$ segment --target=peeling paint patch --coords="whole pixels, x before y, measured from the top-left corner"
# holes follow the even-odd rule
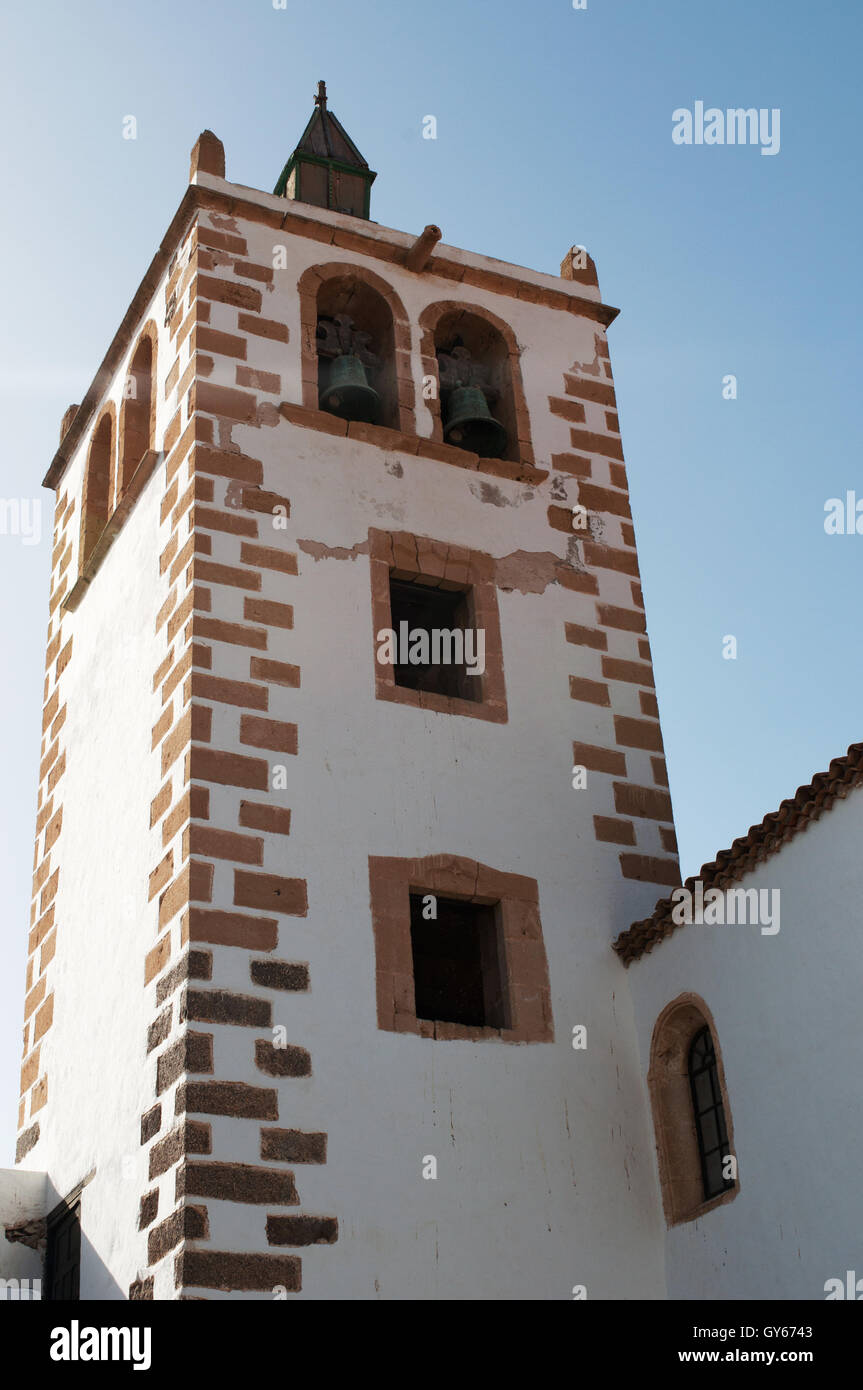
[[[605,354],[605,348],[602,337],[598,333],[594,333],[594,354],[593,361],[589,363],[585,361],[575,361],[569,371],[576,372],[580,371],[584,374],[603,377],[603,372],[600,354]]]
[[[396,459],[391,460],[387,459],[384,465],[387,472],[395,477],[401,478],[404,474],[404,470],[402,464]]]
[[[497,559],[495,563],[495,581],[498,587],[506,591],[517,591],[523,594],[532,593],[543,593],[548,586],[557,582],[561,569],[581,568],[579,564],[572,564],[551,552],[530,552],[521,550]]]
[[[398,521],[403,523],[405,518],[405,509],[403,505],[395,503],[383,503],[367,493],[359,493],[361,501],[368,502],[378,517],[383,518],[389,516]]]
[[[5,1235],[8,1242],[13,1243],[18,1242],[34,1250],[40,1251],[45,1248],[47,1237],[47,1221],[43,1218],[34,1220],[15,1226],[5,1226]]]
[[[316,562],[323,559],[349,560],[353,561],[360,555],[367,555],[369,551],[369,540],[358,543],[350,548],[337,546],[331,547],[322,542],[298,539],[296,543],[298,548],[305,553],[311,555]]]
[[[553,500],[567,500],[566,480],[561,475],[555,475],[551,480],[551,486],[550,495]]]
[[[516,507],[527,501],[533,500],[535,493],[533,489],[524,489],[517,497],[509,498],[498,486],[481,480],[481,482],[469,484],[469,491],[482,502],[488,504],[500,507],[512,506]]]

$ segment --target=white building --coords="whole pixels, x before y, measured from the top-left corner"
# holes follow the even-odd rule
[[[685,886],[694,899],[701,883],[702,921],[674,925],[688,902],[661,902],[651,917],[623,932],[615,947],[630,967],[627,975],[637,1020],[638,1046],[651,1097],[665,1215],[669,1222],[665,1265],[669,1299],[814,1299],[847,1296],[849,1270],[863,1278],[859,1168],[863,1105],[856,1079],[863,1069],[858,993],[860,966],[859,911],[861,884],[859,847],[863,838],[863,744],[857,744],[740,839]],[[698,1183],[698,1141],[686,1064],[693,1037],[707,1024],[716,1053],[727,1127],[737,1164],[737,1182],[707,1202]],[[710,891],[717,895],[711,922]]]
[[[772,939],[685,929],[627,973],[611,942],[680,878],[606,335],[616,311],[602,304],[592,259],[574,247],[557,278],[444,245],[436,228],[411,236],[368,221],[372,174],[319,93],[308,127],[272,195],[226,181],[221,143],[207,131],[193,150],[190,185],[81,406],[69,408],[46,484],[57,492],[17,1172],[0,1183],[1,1271],[34,1270],[47,1245],[47,1296],[68,1298],[519,1299],[819,1296],[818,1279],[846,1258],[840,1232],[798,1212],[812,1179],[778,1156],[797,1115],[754,1086],[747,1050],[759,1045],[758,1078],[776,1077],[778,1010],[753,1017],[737,975],[747,951],[748,987],[779,959],[792,1032],[802,961],[852,986],[840,950],[817,952],[783,897],[782,933]],[[663,1201],[646,1075],[654,1024],[682,992],[699,995],[717,1027],[740,1178],[692,1222]],[[476,662],[381,662],[387,631],[471,633]],[[811,1149],[845,1135],[850,1098],[837,1099]],[[815,1041],[804,1074],[820,1086],[834,1053]],[[639,925],[618,943],[627,960],[643,951]],[[671,1161],[701,1168],[683,1144]]]

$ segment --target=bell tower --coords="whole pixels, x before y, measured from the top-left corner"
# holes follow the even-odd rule
[[[44,482],[57,493],[17,1160],[79,1217],[81,1298],[533,1300],[663,1296],[662,1205],[626,976],[611,942],[678,879],[676,848],[606,331],[618,312],[602,302],[592,259],[576,247],[555,275],[446,245],[433,225],[418,236],[368,222],[371,171],[328,108],[322,83],[311,120],[272,195],[226,181],[223,145],[206,131],[194,147],[189,186],[83,401],[64,417],[61,443]]]

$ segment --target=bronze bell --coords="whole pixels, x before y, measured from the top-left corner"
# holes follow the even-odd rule
[[[335,358],[331,364],[328,381],[320,393],[320,404],[323,409],[344,419],[372,423],[378,420],[380,413],[380,398],[377,392],[369,385],[364,365],[358,356],[352,353],[344,353]]]
[[[448,403],[444,439],[448,443],[483,457],[501,458],[506,447],[507,435],[505,427],[492,416],[484,392],[477,386],[460,386],[452,390]]]

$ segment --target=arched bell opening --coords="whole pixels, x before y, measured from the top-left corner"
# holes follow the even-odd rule
[[[154,448],[155,413],[154,408],[154,341],[146,330],[136,347],[124,385],[124,397],[120,415],[119,438],[119,461],[115,505],[121,500],[137,468],[146,453]]]
[[[360,421],[396,429],[400,426],[398,388],[395,367],[395,345],[392,313],[385,299],[367,284],[346,277],[329,279],[321,285],[317,300],[316,347],[318,370],[318,402],[321,409],[347,420]]]
[[[114,428],[111,412],[107,411],[101,417],[94,430],[88,454],[83,487],[79,564],[79,570],[83,571],[108,521],[110,508],[110,494],[113,458]]]
[[[462,309],[443,314],[435,327],[434,346],[438,369],[443,437],[445,442],[483,457],[519,460],[519,447],[509,348],[501,333],[486,319]]]

